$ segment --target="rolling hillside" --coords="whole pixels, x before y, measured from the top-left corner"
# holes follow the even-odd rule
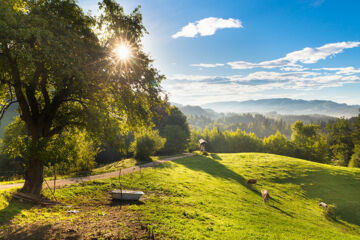
[[[354,105],[340,104],[332,101],[316,100],[309,101],[303,100],[299,100],[284,98],[280,98],[276,99],[267,99],[244,101],[215,102],[202,105],[202,107],[208,108],[212,109],[217,112],[230,112],[239,113],[254,112],[261,113],[276,112],[280,114],[305,115],[314,114],[329,115],[327,116],[339,117],[343,116],[347,117],[351,117],[356,116],[359,112],[360,105]]]
[[[19,203],[9,202],[8,192],[0,199],[0,215],[4,216],[1,223],[7,223],[6,227],[0,229],[0,236],[18,237],[30,232],[50,238],[61,235],[61,238],[83,236],[110,239],[149,239],[313,239],[360,239],[360,170],[325,165],[297,159],[275,155],[258,153],[241,153],[237,154],[212,154],[208,157],[198,156],[184,158],[150,169],[124,176],[120,180],[125,189],[138,189],[146,192],[140,203],[113,204],[109,199],[109,191],[120,186],[117,178],[81,184],[56,191],[56,198],[71,208],[59,206],[36,209],[26,207]],[[336,205],[336,219],[326,218],[318,205],[320,201]],[[267,204],[263,203],[260,193],[261,189],[269,190],[271,198]],[[248,178],[258,178],[258,184],[252,187],[245,184]],[[80,214],[70,214],[65,211],[76,208]]]

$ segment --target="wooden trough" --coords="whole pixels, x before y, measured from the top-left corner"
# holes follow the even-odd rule
[[[144,192],[140,191],[128,190],[114,190],[110,193],[112,193],[112,198],[118,200],[136,201],[138,201],[143,194],[144,196]]]

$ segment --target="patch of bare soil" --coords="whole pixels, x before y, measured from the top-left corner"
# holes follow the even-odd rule
[[[66,214],[79,215],[72,218],[57,219],[52,222],[38,221],[31,224],[16,224],[12,221],[7,226],[0,228],[0,239],[9,240],[72,240],[89,239],[93,240],[98,239],[110,240],[115,239],[155,239],[152,233],[148,231],[148,228],[142,224],[140,219],[137,213],[127,208],[129,203],[112,202],[110,199],[107,203],[99,203],[88,205],[72,206]],[[135,204],[142,204],[140,201]]]

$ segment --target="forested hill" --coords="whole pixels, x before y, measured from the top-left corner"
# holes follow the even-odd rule
[[[179,109],[186,115],[189,125],[194,129],[202,129],[207,128],[211,129],[217,127],[220,131],[229,130],[236,131],[238,128],[247,132],[254,132],[260,139],[275,134],[278,130],[288,138],[291,136],[291,124],[299,120],[306,124],[313,123],[320,124],[323,129],[328,121],[335,121],[337,118],[324,115],[282,115],[275,112],[265,113],[267,114],[251,113],[218,113],[210,109],[204,109],[198,106],[184,106],[176,104]]]
[[[309,101],[303,100],[299,100],[284,98],[280,98],[276,99],[265,99],[259,100],[239,101],[217,102],[200,105],[205,108],[209,108],[217,112],[224,112],[243,113],[252,112],[261,113],[276,112],[280,114],[303,115],[315,114],[326,115],[337,117],[351,117],[356,116],[359,112],[360,105],[354,105],[340,104],[332,101],[316,100]]]

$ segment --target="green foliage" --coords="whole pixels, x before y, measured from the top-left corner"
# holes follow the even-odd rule
[[[190,141],[188,145],[188,148],[190,152],[197,150],[199,150],[199,141],[202,137],[203,139],[202,131],[200,130],[196,130],[192,129],[191,132],[190,137]]]
[[[25,124],[23,121],[21,121],[20,117],[16,117],[14,121],[8,126],[6,127],[4,135],[4,140],[2,146],[2,152],[9,155],[9,157],[13,158],[19,157],[25,159],[29,157],[33,154],[34,154],[31,144],[31,139],[28,134]]]
[[[55,136],[72,127],[80,127],[87,130],[94,138],[113,139],[113,136],[126,136],[129,131],[135,132],[138,128],[150,126],[154,110],[158,105],[163,103],[160,96],[160,83],[164,78],[152,64],[152,60],[142,50],[141,38],[146,32],[142,22],[142,17],[138,8],[127,16],[122,7],[113,0],[105,0],[99,4],[102,13],[95,18],[85,14],[76,1],[51,0],[29,1],[1,0],[0,6],[0,118],[15,101],[19,106],[19,112],[28,135],[21,138],[20,145],[25,146],[24,150],[8,148],[10,152],[18,151],[28,163],[28,173],[23,191],[39,195],[43,176],[42,172],[43,166],[49,158],[42,156]],[[118,59],[114,51],[120,45],[127,45],[131,51],[131,59],[124,61]],[[89,159],[85,152],[79,155],[84,159]],[[83,163],[82,168],[87,168]]]
[[[14,180],[19,178],[23,175],[25,166],[24,160],[20,158],[12,158],[10,157],[6,154],[0,153],[0,181],[5,181]]]
[[[218,128],[214,128],[210,130],[206,128],[200,136],[198,132],[194,131],[192,132],[193,136],[191,138],[192,141],[190,145],[193,149],[196,145],[198,150],[199,146],[199,139],[201,138],[205,139],[208,143],[206,146],[206,150],[210,152],[220,152],[224,153],[237,152],[256,152],[262,150],[262,143],[260,139],[256,137],[254,133],[247,134],[246,132],[239,129],[236,131],[227,131],[221,132]]]
[[[46,156],[48,160],[48,171],[55,171],[59,174],[68,174],[74,172],[90,172],[94,168],[95,164],[95,157],[98,152],[96,145],[85,130],[80,131],[79,129],[74,128],[63,132],[59,135],[55,135],[47,145],[46,152]]]
[[[279,131],[275,134],[261,140],[253,133],[247,133],[238,129],[235,131],[220,131],[217,127],[210,130],[206,128],[202,133],[200,130],[192,130],[189,146],[189,150],[192,151],[199,149],[199,139],[204,138],[208,143],[206,149],[211,152],[225,153],[238,152],[263,152],[279,154],[289,156],[298,157],[309,160],[323,163],[328,162],[328,157],[329,151],[326,139],[325,137],[318,133],[319,127],[312,124],[306,125],[299,121],[293,125],[293,137],[292,141],[287,140],[285,135],[281,134]]]
[[[164,129],[162,130],[162,134],[161,136],[165,138],[166,142],[163,149],[162,148],[161,153],[167,154],[171,154],[182,153],[186,149],[186,145],[188,140],[188,136],[186,132],[178,125],[166,125]]]
[[[153,155],[162,148],[164,147],[166,140],[165,138],[160,137],[159,133],[155,130],[151,130],[146,132],[135,135],[135,139],[133,143],[131,145],[131,149],[134,153],[135,158],[139,160],[149,160],[151,155]]]
[[[356,144],[358,145],[355,145],[354,152],[349,162],[348,167],[359,168],[360,166],[360,145]]]
[[[202,130],[206,128],[211,129],[215,127],[222,131],[235,131],[238,129],[248,132],[252,132],[260,138],[264,138],[274,134],[279,131],[287,136],[291,136],[291,130],[290,125],[283,121],[282,119],[278,120],[266,117],[260,114],[252,114],[248,113],[244,114],[233,114],[233,113],[224,115],[224,114],[217,116],[216,119],[201,115],[196,115],[196,113],[192,114],[188,115],[188,121],[191,127],[196,129],[200,129]]]
[[[296,121],[292,126],[292,141],[297,144],[304,144],[306,145],[309,141],[313,141],[314,140],[318,137],[317,134],[317,130],[319,130],[319,126],[317,125],[312,124],[306,125],[302,122],[300,121]]]
[[[354,146],[352,139],[352,133],[349,122],[343,118],[339,118],[334,123],[327,126],[327,130],[329,131],[328,138],[329,146],[330,144],[332,162],[336,165],[347,166],[350,160]]]
[[[190,130],[187,121],[186,117],[177,107],[165,105],[157,111],[158,117],[154,119],[156,127],[159,131],[160,136],[166,138],[166,142],[164,148],[158,154],[167,155],[182,153],[186,149],[189,141],[190,135]]]
[[[354,128],[352,133],[353,143],[356,144],[360,144],[360,113],[355,120]]]
[[[4,141],[2,148],[3,152],[10,156],[9,160],[14,161],[19,158],[22,159],[22,165],[27,165],[26,159],[30,158],[32,154],[37,154],[37,157],[47,165],[47,173],[51,175],[55,169],[58,174],[66,174],[79,171],[89,171],[95,166],[95,156],[98,151],[96,146],[97,144],[90,138],[88,133],[84,130],[81,131],[75,128],[71,128],[58,134],[54,135],[51,139],[47,139],[46,143],[43,143],[41,153],[32,144],[31,137],[29,136],[24,123],[18,118],[6,128]]]
[[[327,162],[328,151],[327,150],[327,143],[325,138],[319,134],[320,126],[313,124],[307,124],[307,125],[300,121],[296,121],[292,126],[292,135],[291,139],[294,144],[296,148],[295,152],[295,156],[299,157],[313,161],[320,162]]]
[[[285,135],[281,134],[278,130],[275,134],[263,139],[263,144],[264,152],[290,156],[294,155],[294,147],[292,143],[286,139]]]

